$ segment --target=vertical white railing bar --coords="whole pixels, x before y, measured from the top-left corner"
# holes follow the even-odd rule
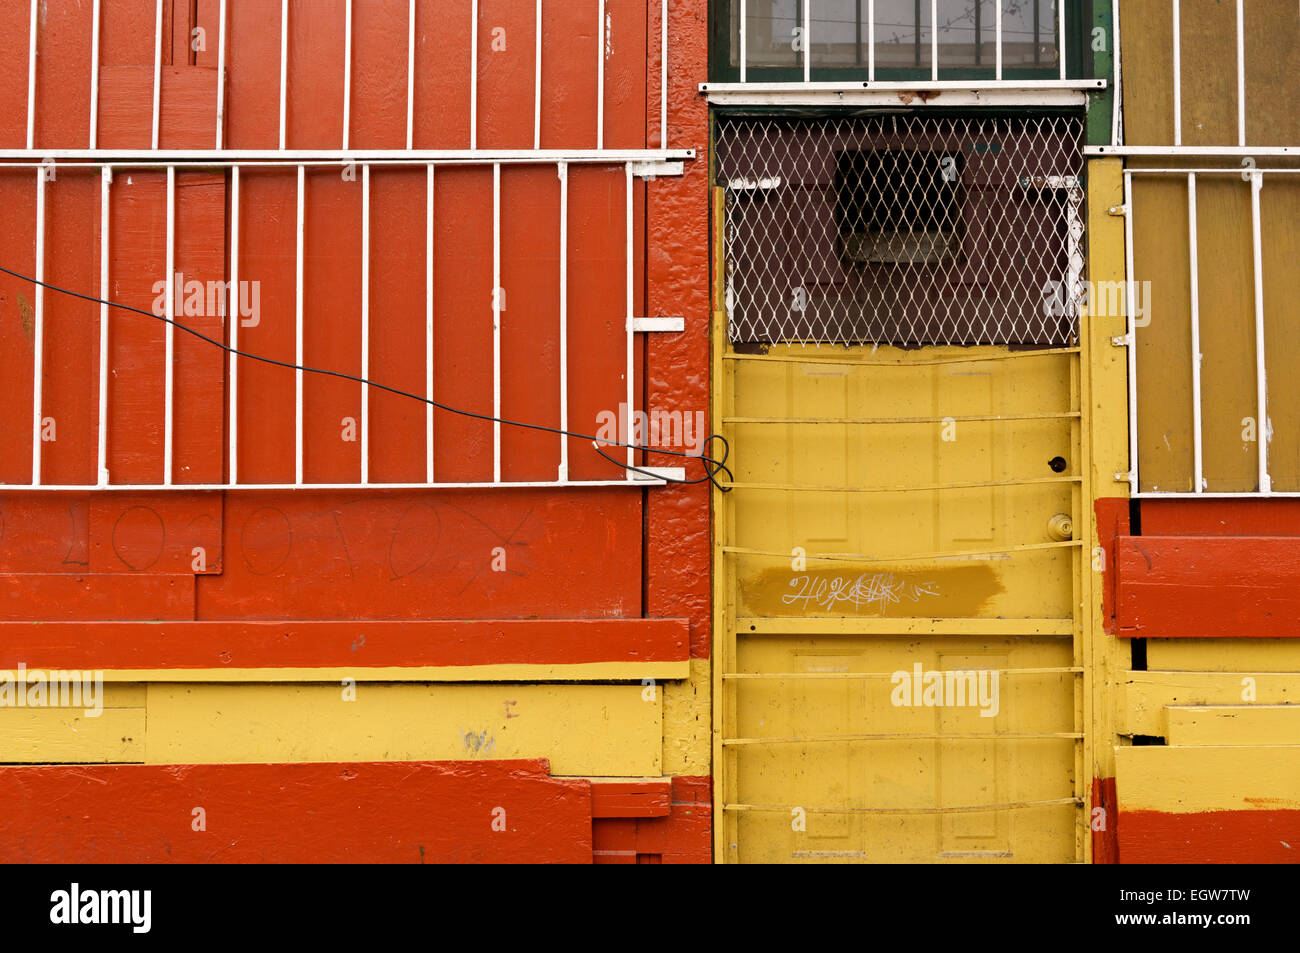
[[[568,163],[558,162],[557,169],[560,190],[559,209],[559,335],[560,369],[560,430],[568,431],[567,366],[567,243],[568,175]],[[568,479],[568,437],[560,435],[560,460],[558,480],[565,483]]]
[[[493,163],[493,287],[491,300],[493,327],[493,416],[500,419],[501,413],[501,241],[500,218],[501,205],[500,192],[500,163]],[[493,483],[501,482],[501,422],[497,418],[493,423]]]
[[[1236,56],[1237,92],[1238,146],[1246,146],[1246,109],[1245,86],[1244,45],[1244,7],[1243,0],[1237,0],[1236,7]]]
[[[1194,493],[1204,492],[1202,415],[1201,402],[1201,371],[1202,359],[1199,320],[1199,282],[1196,175],[1189,172],[1187,179],[1189,238],[1189,276],[1190,280],[1193,424],[1194,474]]]
[[[535,71],[534,94],[534,126],[533,149],[540,149],[541,98],[542,90],[542,0],[536,0],[535,19]]]
[[[1003,79],[1003,36],[1002,32],[1003,0],[994,0],[995,14],[995,79],[999,81]]]
[[[1172,74],[1173,96],[1173,142],[1175,147],[1181,146],[1182,142],[1181,115],[1181,45],[1180,22],[1180,0],[1171,0],[1172,10]]]
[[[1258,416],[1256,431],[1258,443],[1259,479],[1259,491],[1264,494],[1271,493],[1271,481],[1268,464],[1270,426],[1267,411],[1267,383],[1263,291],[1260,195],[1263,183],[1263,174],[1255,170],[1251,175],[1251,198],[1254,298],[1256,353],[1256,375]]]
[[[626,378],[628,433],[623,439],[629,444],[626,453],[628,467],[635,465],[635,452],[632,448],[634,429],[633,425],[635,408],[634,395],[634,224],[634,177],[631,163],[625,165],[626,193]],[[634,479],[634,474],[630,469],[626,475],[628,479]]]
[[[931,24],[931,76],[932,80],[938,80],[938,22],[937,18],[938,14],[937,0],[931,0],[930,6]]]
[[[100,0],[93,0],[92,11],[91,58],[90,70],[91,74],[89,128],[89,148],[95,149],[97,141],[99,61],[99,43],[101,12]]]
[[[426,206],[426,287],[425,291],[426,379],[426,411],[426,482],[432,484],[434,480],[434,442],[433,438],[434,408],[431,402],[434,398],[434,367],[433,363],[434,341],[434,310],[433,287],[434,261],[434,201],[435,167],[431,162],[427,167]]]
[[[868,77],[869,81],[875,81],[875,0],[868,0]]]
[[[811,55],[810,14],[811,0],[803,0],[802,8],[803,16],[803,37],[803,66],[804,82],[809,82],[811,78]]]
[[[108,399],[108,316],[110,241],[110,186],[112,178],[111,166],[104,166],[101,171],[100,261],[99,352],[98,385],[97,476],[97,485],[102,487],[108,485],[107,453]]]
[[[286,146],[286,118],[288,19],[288,0],[282,0],[281,18],[279,96],[279,149],[284,150]]]
[[[605,0],[599,0],[598,7],[598,28],[597,35],[598,57],[597,82],[597,134],[596,149],[603,149],[604,99],[604,63],[607,42]]]
[[[668,0],[662,0],[661,7],[661,64],[660,147],[667,150],[668,136]]]
[[[361,364],[361,378],[369,380],[369,351],[370,257],[369,253],[370,237],[370,166],[367,162],[363,167],[362,221],[362,253]],[[361,406],[359,426],[361,435],[361,483],[369,484],[369,461],[368,457],[369,439],[368,417],[369,413],[369,386],[361,384]]]
[[[743,83],[747,81],[746,77],[747,65],[747,0],[740,0],[739,27],[739,81]]]
[[[352,0],[345,0],[345,44],[344,67],[342,147],[345,151],[349,148],[350,132],[351,69],[352,63]]]
[[[237,414],[238,392],[238,359],[234,352],[238,347],[238,332],[241,320],[239,295],[240,167],[236,164],[231,171],[231,190],[230,281],[229,288],[230,304],[227,310],[229,326],[229,341],[232,352],[229,356],[229,422],[228,429],[229,451],[229,483],[235,486],[238,482],[237,451],[238,419]]]
[[[406,118],[406,149],[410,151],[413,147],[413,123],[414,113],[413,108],[414,88],[415,50],[415,0],[409,0],[408,11],[408,60]]]
[[[302,368],[304,360],[304,249],[305,199],[305,166],[300,164],[297,168],[296,236],[295,259],[295,363],[299,365],[295,372],[295,484],[302,485],[304,476],[303,458],[304,452],[303,418],[304,414],[304,372]]]
[[[472,0],[471,7],[471,58],[470,81],[470,149],[477,149],[477,94],[478,50],[478,35],[479,15],[478,0]]]
[[[34,121],[36,82],[36,60],[37,52],[38,0],[32,0],[30,8],[30,25],[28,59],[28,83],[26,141],[26,149],[34,149]]]
[[[1058,28],[1058,44],[1059,78],[1064,81],[1067,77],[1066,38],[1064,0],[1056,0],[1056,8]]]
[[[1119,0],[1112,0],[1112,45],[1114,76],[1114,87],[1112,91],[1112,101],[1111,145],[1117,146],[1121,144],[1123,96],[1122,92],[1121,39]]]
[[[224,128],[225,96],[224,92],[226,64],[227,18],[227,0],[220,0],[218,15],[218,59],[215,148],[219,150],[223,148],[224,140]]]
[[[35,249],[35,270],[33,348],[33,428],[32,483],[39,486],[41,482],[41,430],[42,418],[44,291],[43,283],[45,278],[45,193],[46,171],[45,167],[37,167],[37,173]]]
[[[1136,496],[1139,487],[1138,478],[1138,444],[1136,394],[1136,360],[1135,287],[1133,245],[1133,227],[1134,213],[1131,176],[1127,171],[1124,175],[1126,308],[1127,327],[1128,399],[1129,427],[1129,470],[1130,496]]]
[[[151,148],[158,149],[160,132],[160,98],[161,76],[162,46],[163,0],[157,0],[156,7],[154,71],[152,97],[152,119]]]
[[[174,378],[175,310],[174,306],[175,296],[175,166],[168,165],[167,171],[166,226],[166,308],[164,373],[165,381],[163,486],[170,486],[173,481],[174,395]]]

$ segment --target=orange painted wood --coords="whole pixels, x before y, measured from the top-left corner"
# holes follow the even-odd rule
[[[344,92],[345,0],[290,0],[288,13],[289,35],[288,44],[286,146],[291,149],[341,149],[343,145],[342,109]],[[280,14],[277,8],[273,20],[262,19],[262,26],[273,30],[278,36]],[[273,62],[277,72],[269,84],[278,98],[279,78],[278,73],[279,53],[277,48]],[[359,36],[354,22],[353,49],[355,55]],[[269,143],[262,148],[275,148],[275,143]],[[358,76],[354,62],[354,85]]]
[[[11,492],[0,495],[0,572],[45,572],[62,573],[75,572],[89,567],[89,493],[32,494]]]
[[[279,146],[279,80],[281,3],[277,0],[241,0],[228,5],[226,124],[226,146],[233,149],[273,149]]]
[[[478,137],[478,147],[497,149],[530,149],[533,143],[533,111],[535,76],[535,10],[533,5],[512,0],[480,0],[480,21],[478,37],[479,79],[478,90],[481,104]],[[493,108],[495,103],[513,103],[511,109]],[[596,62],[594,57],[591,62],[593,85]]]
[[[711,863],[711,777],[679,776],[672,778],[672,800],[668,816],[629,818],[597,818],[593,822],[595,863]]]
[[[589,781],[548,778],[546,761],[485,761],[212,765],[108,765],[0,767],[0,860],[6,862],[75,863],[446,863],[450,862],[589,863],[593,857]],[[494,831],[492,825],[497,807],[504,810],[504,830]],[[205,830],[195,831],[197,808],[201,808]]]
[[[640,782],[592,782],[592,818],[607,818],[652,817],[669,816],[671,807],[671,779],[665,778],[660,780]]]
[[[29,483],[32,473],[32,400],[35,294],[33,285],[6,274],[0,274],[0,342],[5,358],[5,399],[0,402],[0,481]],[[0,230],[0,250],[7,267],[30,276],[35,270],[36,171],[32,169],[0,169],[0,206],[4,211],[4,228]],[[0,124],[11,110],[0,109]],[[25,105],[18,112],[20,120],[25,111]]]
[[[54,143],[86,147],[89,143],[91,5],[75,3],[44,3],[38,15],[38,40],[35,143],[39,146]],[[26,33],[29,11],[15,3],[7,5],[3,12],[6,32]],[[24,48],[18,56],[18,65],[25,69],[28,51]],[[25,82],[21,98],[24,108],[19,111],[25,122]]]
[[[1097,864],[1118,864],[1118,833],[1119,809],[1115,778],[1111,778],[1094,778],[1092,784],[1091,811],[1090,821],[1092,844],[1092,863]],[[1099,818],[1096,814],[1099,808],[1102,812]],[[1099,830],[1098,823],[1103,825]]]
[[[1300,536],[1300,499],[1274,498],[1275,499],[1143,500],[1141,506],[1143,532],[1154,535],[1231,536]]]
[[[1189,813],[1169,813],[1154,811],[1122,811],[1118,838],[1120,861],[1126,864],[1167,863],[1221,864],[1246,863],[1300,863],[1300,810],[1242,810]]]
[[[470,138],[471,37],[471,0],[445,0],[437,5],[416,3],[417,32],[414,125],[414,147],[418,149],[468,149]]]
[[[404,622],[342,621],[238,622],[229,621],[28,623],[0,621],[0,666],[24,662],[30,667],[118,670],[126,669],[263,668],[442,666],[509,664],[577,664],[593,662],[683,661],[689,653],[685,619],[577,619],[573,620],[435,620]]]
[[[1102,577],[1102,599],[1103,609],[1102,618],[1104,630],[1111,635],[1116,633],[1115,615],[1117,570],[1116,537],[1129,535],[1130,525],[1129,500],[1125,498],[1100,498],[1095,503],[1097,534],[1097,545],[1101,549],[1104,562]]]
[[[90,567],[93,572],[142,572],[168,574],[199,573],[220,573],[222,563],[222,500],[220,492],[160,493],[122,493],[98,494],[92,497],[89,511]],[[202,548],[203,570],[194,569],[196,547]]]
[[[85,621],[105,619],[157,620],[166,619],[192,619],[194,615],[194,577],[186,575],[117,574],[105,573],[2,573],[0,577],[0,621]]]
[[[1119,634],[1129,637],[1300,637],[1300,540],[1293,537],[1214,537],[1142,535],[1117,537],[1117,617]]]

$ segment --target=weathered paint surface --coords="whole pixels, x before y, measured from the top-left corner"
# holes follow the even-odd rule
[[[111,704],[93,725],[76,710],[0,711],[0,748],[14,761],[356,760],[338,770],[389,776],[381,758],[550,758],[553,769],[598,776],[689,776],[705,786],[645,820],[645,831],[674,830],[670,844],[635,847],[634,856],[708,860],[709,528],[707,486],[562,490],[0,494],[0,664],[106,669]],[[545,4],[542,28],[542,149],[596,148],[596,65],[604,55],[604,148],[659,146],[660,4],[655,0],[606,0],[603,26],[597,0]],[[686,316],[686,331],[636,342],[637,405],[693,417],[708,412],[707,164],[701,157],[680,176],[635,183],[635,314]],[[559,184],[554,167],[502,168],[502,415],[559,425]],[[624,400],[624,173],[622,167],[569,167],[568,408],[571,428],[589,433]],[[440,167],[434,197],[435,400],[478,412],[491,409],[492,170]],[[423,393],[423,335],[425,170],[371,170],[371,378]],[[306,364],[360,372],[361,216],[358,182],[309,168],[305,230]],[[98,307],[46,292],[44,408],[57,419],[58,439],[43,449],[45,481],[94,481]],[[240,277],[260,281],[261,320],[240,327],[240,346],[281,360],[293,357],[295,176],[293,169],[242,176]],[[113,482],[156,482],[162,470],[163,326],[116,311],[109,316],[109,468]],[[478,148],[529,148],[533,143],[533,5],[481,0],[478,38]],[[470,0],[417,4],[414,148],[470,147]],[[344,2],[290,2],[286,146],[307,149],[340,147]],[[355,0],[349,140],[353,148],[404,147],[407,5]],[[161,147],[210,149],[215,125],[216,3],[165,2]],[[253,0],[229,5],[226,146],[260,150],[277,146],[280,3]],[[103,7],[99,146],[146,149],[150,133],[154,4],[136,0]],[[88,134],[90,5],[52,2],[39,8],[36,143],[81,148]],[[224,401],[229,368],[219,351],[177,335],[175,469],[177,483],[220,482],[229,469]],[[148,310],[164,268],[165,180],[159,171],[117,170],[110,203],[112,298]],[[293,481],[293,373],[242,361],[239,380],[240,480]],[[7,276],[0,280],[0,346],[13,399],[0,408],[0,481],[30,478],[33,288]],[[99,193],[96,177],[62,168],[47,186],[47,278],[80,291],[98,289]],[[190,280],[229,279],[230,181],[221,173],[177,173],[176,267]],[[702,4],[670,4],[668,146],[706,152],[706,11]],[[357,385],[308,375],[304,383],[304,477],[309,481],[357,481],[359,445],[341,437],[341,419],[361,415]],[[370,479],[417,482],[425,477],[424,408],[390,395],[371,393]],[[436,411],[433,448],[439,481],[491,479],[492,426]],[[0,263],[34,272],[34,173],[0,170]],[[0,146],[25,145],[27,6],[0,39]],[[101,812],[95,834],[105,860],[161,859],[158,814]],[[560,437],[503,427],[502,479],[554,480]],[[591,859],[590,805],[584,842],[559,831],[521,852],[485,853],[473,836],[441,848],[447,858]],[[132,801],[166,800],[185,776],[252,778],[263,767],[213,765],[132,773]],[[212,701],[245,700],[283,730],[279,739],[213,716]],[[570,439],[570,477],[620,479],[624,472]],[[41,793],[47,769],[14,767],[14,784],[36,819],[56,794]],[[279,824],[255,788],[230,781],[230,798],[247,797],[242,825]],[[336,727],[322,733],[292,714],[305,694],[333,699],[317,706]],[[321,781],[310,794],[345,818],[348,786]],[[481,762],[474,790],[509,792],[512,779]],[[311,837],[265,856],[315,860]],[[219,316],[183,319],[219,339],[227,333]],[[465,740],[494,725],[495,746],[468,753]],[[358,679],[358,708],[339,701],[339,680]],[[186,42],[192,27],[205,28],[209,49],[193,52]],[[399,860],[400,849],[377,842],[367,857]],[[431,801],[462,796],[445,783],[428,788]],[[452,724],[458,711],[484,724]],[[140,827],[136,841],[113,831]]]

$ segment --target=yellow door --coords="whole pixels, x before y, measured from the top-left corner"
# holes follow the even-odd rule
[[[1041,292],[1045,273],[1079,278],[1078,180],[1050,168],[1028,187],[1012,129],[973,121],[961,130],[931,132],[847,123],[810,128],[720,120],[715,201],[715,429],[731,443],[729,492],[716,494],[715,693],[716,856],[722,862],[1070,862],[1084,857],[1081,642],[1081,501],[1080,356],[1073,315],[1057,314]],[[1013,241],[980,231],[1000,216],[1022,233]],[[915,227],[890,227],[889,215],[915,222],[919,201],[935,204]],[[955,167],[957,195],[942,196],[943,174]],[[1038,243],[1041,261],[1021,254],[1015,241]],[[910,150],[905,162],[879,155],[891,148]],[[1072,129],[1064,119],[1050,129],[1061,139]],[[853,192],[855,175],[875,190]]]

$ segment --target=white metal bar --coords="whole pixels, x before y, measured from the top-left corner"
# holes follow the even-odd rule
[[[1199,281],[1196,173],[1187,173],[1189,238],[1189,259],[1192,378],[1194,472],[1193,492],[1200,493],[1206,488],[1203,473],[1203,444],[1201,394],[1201,371],[1202,359],[1199,320]]]
[[[1251,147],[1231,146],[1191,146],[1185,145],[1180,147],[1123,145],[1117,146],[1096,145],[1083,147],[1085,156],[1113,155],[1120,156],[1158,156],[1174,157],[1183,156],[1242,157],[1246,156],[1261,157],[1300,156],[1300,146]],[[1133,169],[1132,172],[1145,172],[1150,170]],[[1242,169],[1238,168],[1232,171],[1241,173]]]
[[[1238,145],[1242,147],[1246,147],[1246,109],[1245,86],[1244,43],[1244,7],[1243,0],[1237,0],[1236,7],[1236,57],[1237,91]]]
[[[470,82],[470,150],[477,149],[477,106],[478,40],[479,11],[478,0],[472,0],[471,7],[471,59]]]
[[[868,0],[868,77],[869,81],[875,81],[875,0]]]
[[[41,485],[41,432],[42,428],[44,288],[40,282],[45,281],[45,192],[46,170],[39,167],[36,171],[36,183],[35,276],[38,283],[35,287],[33,341],[33,427],[32,484],[37,486]]]
[[[740,0],[739,27],[739,80],[742,84],[746,82],[747,64],[747,0]]]
[[[288,41],[288,0],[282,0],[281,18],[279,94],[279,150],[286,150],[286,121],[287,65]]]
[[[434,367],[433,363],[434,341],[434,310],[433,287],[434,261],[434,202],[435,168],[431,163],[427,168],[426,201],[426,346],[426,400],[430,402],[426,404],[426,482],[432,484],[434,480],[434,408],[432,404],[434,397]]]
[[[567,364],[567,248],[568,168],[564,161],[557,163],[557,172],[560,190],[559,212],[559,324],[560,378],[560,430],[568,431]],[[560,461],[558,477],[561,481],[568,480],[568,437],[560,436]]]
[[[938,39],[937,0],[931,0],[930,5],[931,31],[931,79],[937,81],[939,76],[938,71]]]
[[[540,149],[541,106],[542,88],[542,0],[536,0],[535,17],[535,71],[534,94],[534,149]]]
[[[413,125],[414,113],[413,109],[414,91],[415,47],[415,0],[409,0],[408,11],[408,55],[406,133],[406,146],[407,150],[413,149]]]
[[[168,167],[167,172],[166,227],[166,266],[167,270],[165,315],[167,319],[165,327],[165,350],[164,367],[165,383],[163,484],[170,486],[173,480],[174,394],[174,357],[175,327],[173,322],[175,315],[174,303],[175,299],[175,167]]]
[[[154,72],[152,95],[152,121],[151,148],[156,150],[159,146],[160,126],[160,101],[162,46],[163,0],[157,0],[156,7]]]
[[[802,7],[803,16],[802,20],[803,32],[803,64],[804,82],[811,82],[811,51],[810,14],[811,0],[803,0]]]
[[[1131,178],[1127,173],[1124,177],[1124,201],[1126,304],[1127,338],[1129,441],[1129,473],[1130,495],[1136,495],[1139,489],[1138,474],[1138,446],[1136,392],[1136,360],[1135,287],[1133,244],[1133,212]]]
[[[1112,47],[1114,88],[1112,98],[1112,117],[1111,146],[1122,145],[1122,106],[1121,36],[1119,0],[1111,0],[1112,20]]]
[[[635,465],[635,452],[631,445],[635,443],[633,422],[636,405],[634,399],[634,263],[634,178],[630,164],[625,170],[626,182],[626,315],[625,322],[626,334],[626,378],[628,433],[624,439],[629,445],[626,451],[628,467]],[[632,471],[628,470],[627,477],[632,478]]]
[[[630,486],[632,481],[626,479],[610,480],[521,481],[437,483],[436,488],[442,490],[471,489],[504,489]],[[116,491],[155,491],[166,489],[189,492],[220,490],[293,490],[304,488],[294,483],[243,483],[237,484],[210,483],[206,484],[185,484],[167,488],[154,484],[110,484],[102,489]],[[309,483],[302,486],[322,490],[367,489],[429,489],[428,484],[418,482],[375,484],[347,483]],[[6,484],[3,489],[7,493],[17,491],[84,491],[99,488],[93,483],[79,484]],[[668,480],[634,476],[637,486],[664,485]],[[671,468],[649,468],[655,470],[667,471]],[[1300,495],[1281,493],[1274,496]]]
[[[369,368],[370,322],[369,318],[370,278],[369,248],[370,244],[370,167],[367,163],[363,168],[362,219],[362,253],[361,362],[361,377],[369,381]],[[360,452],[361,484],[369,484],[369,428],[368,424],[369,406],[369,385],[361,384],[361,408],[359,425],[361,440]]]
[[[500,164],[493,164],[493,287],[491,300],[493,327],[493,415],[495,419],[493,423],[493,483],[499,483],[501,479],[501,360],[501,239],[500,217],[501,209],[500,184]]]
[[[863,84],[837,88],[822,89],[814,82],[799,90],[772,89],[773,85],[752,83],[736,89],[737,84],[728,84],[731,88],[709,84],[708,101],[712,104],[733,106],[795,106],[832,107],[846,105],[897,107],[900,92],[920,92],[931,90],[945,93],[942,97],[916,98],[910,105],[923,108],[995,106],[1008,108],[1029,107],[1075,107],[1087,105],[1087,91],[1104,88],[1104,81],[1090,81],[1085,84],[1058,85],[1035,90],[1024,85],[997,87],[976,82],[948,84],[944,81],[935,84],[927,80],[910,83],[872,83],[869,89]]]
[[[297,179],[295,270],[295,363],[299,365],[295,372],[295,483],[303,484],[304,437],[303,430],[304,402],[303,396],[304,384],[304,372],[302,368],[304,360],[304,249],[305,199],[305,167],[299,164]]]
[[[237,467],[238,427],[237,407],[238,399],[238,363],[235,351],[238,347],[238,332],[241,320],[239,293],[240,172],[240,168],[236,165],[231,171],[230,280],[229,289],[230,303],[227,309],[230,345],[232,352],[229,356],[229,423],[228,428],[229,450],[229,480],[231,485],[238,485]]]
[[[662,0],[661,7],[661,93],[660,116],[660,146],[666,149],[668,140],[668,0]]]
[[[685,316],[645,316],[633,318],[633,332],[662,333],[683,332],[685,327]]]
[[[112,176],[111,167],[104,167],[101,171],[100,264],[99,351],[98,388],[97,473],[97,484],[104,487],[108,482],[107,454],[108,398],[108,306],[106,302],[109,298],[110,222],[110,187]]]
[[[350,133],[352,45],[352,0],[345,0],[345,32],[344,75],[342,148],[346,151],[349,147]]]
[[[29,150],[34,148],[34,130],[35,108],[37,40],[38,14],[38,0],[32,0],[30,7],[30,17],[28,61],[28,85],[26,143]]]
[[[1056,0],[1056,13],[1058,29],[1058,47],[1059,75],[1061,80],[1065,80],[1067,76],[1066,41],[1064,0]]]
[[[1180,23],[1180,0],[1171,0],[1172,10],[1172,52],[1173,122],[1174,126],[1173,135],[1174,145],[1179,147],[1182,143],[1181,112],[1181,46]]]
[[[598,56],[597,85],[597,149],[603,148],[604,102],[604,64],[607,42],[605,0],[599,0],[598,7],[598,29],[597,34]]]
[[[1003,0],[994,0],[995,14],[995,79],[1001,82],[1003,75],[1003,65],[1002,10]]]
[[[90,69],[91,75],[89,129],[89,148],[95,149],[97,141],[98,109],[99,53],[99,45],[101,10],[100,0],[93,0],[92,12],[91,61]]]
[[[159,168],[178,162],[189,168],[215,168],[255,162],[264,167],[295,167],[299,164],[344,166],[357,163],[420,166],[430,162],[445,165],[527,164],[551,166],[558,161],[615,165],[631,162],[661,162],[696,158],[695,149],[532,150],[528,149],[474,150],[408,150],[400,149],[352,150],[327,149],[321,150],[227,149],[217,153],[212,150],[24,149],[0,149],[0,159],[17,166],[29,159],[33,165],[47,159],[110,163],[116,167]],[[1300,147],[1295,147],[1291,153],[1300,153]]]
[[[215,148],[220,151],[224,145],[225,91],[226,53],[227,29],[227,0],[220,0],[218,15],[219,19],[218,30],[218,61]]]
[[[1257,426],[1259,481],[1259,491],[1266,494],[1271,492],[1271,481],[1268,463],[1268,447],[1271,430],[1267,410],[1267,382],[1263,293],[1260,195],[1263,183],[1263,175],[1257,171],[1251,173],[1251,205],[1256,351]]]

